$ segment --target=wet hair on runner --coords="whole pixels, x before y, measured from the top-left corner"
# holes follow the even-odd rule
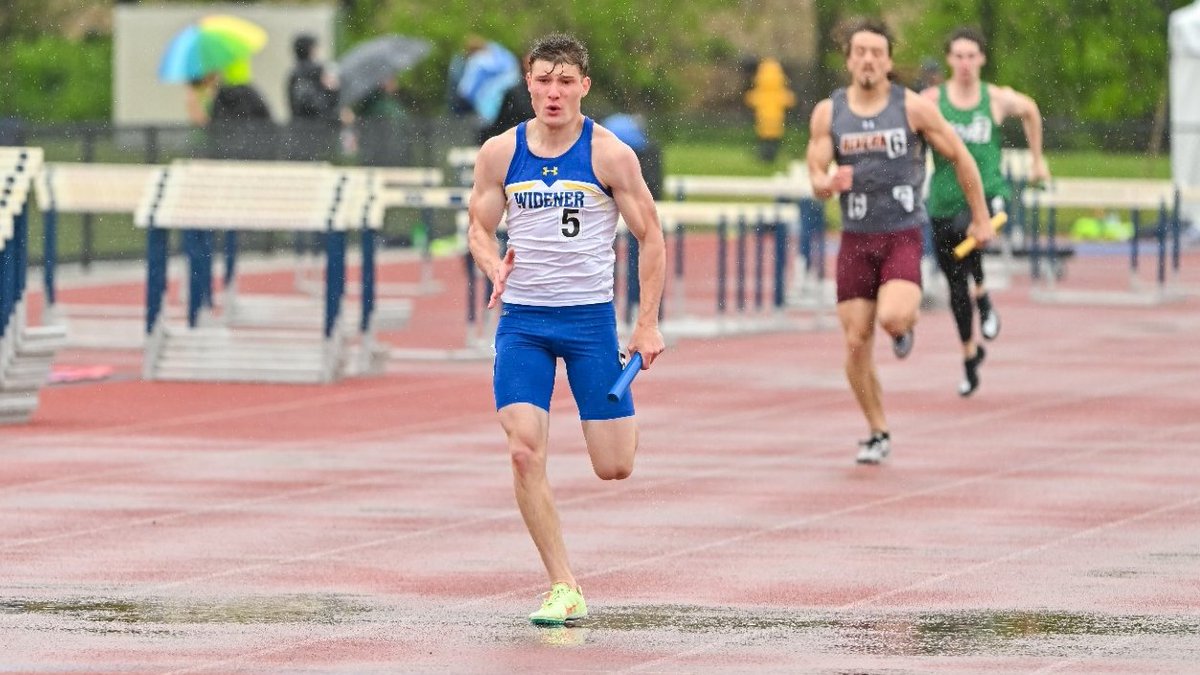
[[[885,22],[877,18],[863,17],[849,20],[844,25],[840,38],[844,55],[849,56],[851,41],[854,35],[861,32],[867,32],[879,35],[886,38],[889,58],[892,54],[894,38],[889,28]]]
[[[977,44],[980,52],[986,55],[986,40],[981,31],[975,28],[967,26],[963,26],[956,29],[950,33],[945,42],[945,50],[946,54],[950,53],[952,43],[958,40],[963,39],[971,41]]]
[[[526,71],[530,69],[535,61],[541,60],[557,65],[567,64],[578,66],[581,76],[588,77],[588,51],[575,37],[566,34],[556,33],[544,37],[535,42],[531,48],[527,58]]]

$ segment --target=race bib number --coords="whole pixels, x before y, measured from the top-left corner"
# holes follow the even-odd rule
[[[867,195],[862,193],[847,193],[846,217],[852,220],[862,220],[867,214]]]
[[[899,185],[893,187],[892,194],[893,198],[899,203],[906,212],[911,213],[914,211],[915,205],[914,191],[911,185]]]

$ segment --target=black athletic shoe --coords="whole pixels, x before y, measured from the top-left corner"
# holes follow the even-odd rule
[[[887,457],[890,452],[890,437],[888,432],[876,432],[868,439],[863,441],[859,441],[859,450],[856,457],[856,462],[860,464],[879,464]]]
[[[915,337],[913,330],[911,328],[906,333],[898,337],[893,338],[893,350],[896,357],[900,359],[906,358],[911,352],[913,348]]]
[[[976,299],[976,303],[980,314],[980,330],[981,334],[985,339],[990,341],[995,339],[998,335],[1001,327],[1000,318],[992,304],[989,295],[985,294]]]
[[[959,394],[963,397],[968,397],[979,387],[979,375],[978,371],[980,366],[986,358],[986,352],[982,345],[977,345],[977,352],[975,356],[964,360],[964,378],[959,387]]]

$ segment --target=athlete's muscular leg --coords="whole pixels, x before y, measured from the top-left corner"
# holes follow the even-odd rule
[[[880,327],[894,338],[901,336],[913,328],[917,321],[922,292],[919,285],[907,280],[893,279],[882,284],[877,295],[876,312]]]
[[[974,305],[975,301],[970,294],[968,262],[955,259],[952,249],[954,244],[942,245],[940,242],[937,251],[937,261],[947,281],[949,292],[949,303],[963,350],[963,359],[974,357],[975,347],[973,337]]]
[[[934,219],[933,226],[934,245],[937,262],[947,281],[949,293],[949,304],[956,326],[962,348],[964,360],[975,356],[975,344],[973,338],[973,329],[975,301],[970,292],[970,279],[973,267],[972,256],[979,257],[979,250],[974,251],[967,259],[959,259],[952,250],[965,238],[963,226],[959,219]]]
[[[545,566],[551,583],[565,582],[574,587],[578,586],[569,566],[559,520],[546,472],[549,420],[548,411],[527,403],[513,403],[499,410],[500,421],[508,439],[516,499],[524,521]]]
[[[882,395],[873,359],[873,349],[876,302],[861,298],[854,298],[838,303],[837,310],[843,329],[847,352],[845,370],[850,387],[872,431],[884,431],[888,429],[882,406]]]
[[[638,443],[638,429],[635,416],[609,420],[582,420],[582,427],[593,469],[598,477],[605,480],[620,480],[631,476]]]

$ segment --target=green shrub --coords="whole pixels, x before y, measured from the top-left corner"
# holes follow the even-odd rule
[[[112,44],[109,38],[98,38],[77,42],[54,36],[44,36],[33,39],[19,39],[8,42],[0,55],[0,73],[6,88],[0,99],[0,116],[16,116],[35,122],[105,120],[111,117]]]

